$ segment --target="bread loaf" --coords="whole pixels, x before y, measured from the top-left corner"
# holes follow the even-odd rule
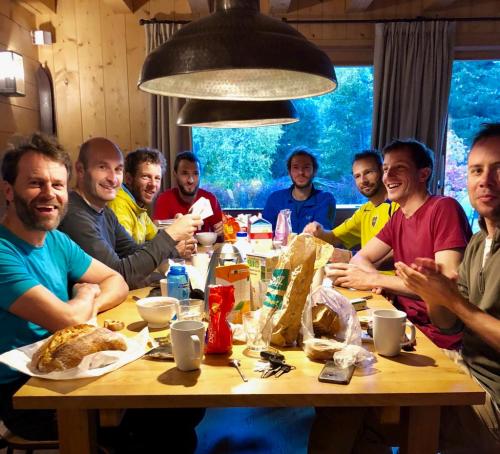
[[[46,373],[59,370],[66,370],[77,366],[82,360],[87,355],[101,351],[110,350],[120,350],[125,351],[127,346],[123,338],[119,335],[105,328],[98,328],[94,326],[86,324],[82,324],[62,329],[56,332],[34,353],[32,360],[32,366],[39,371]]]

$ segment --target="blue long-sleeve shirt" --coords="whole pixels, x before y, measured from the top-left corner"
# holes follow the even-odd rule
[[[292,231],[295,233],[301,233],[306,225],[313,221],[319,222],[325,230],[332,230],[334,225],[336,206],[336,202],[334,197],[331,193],[319,190],[313,187],[310,197],[303,201],[295,200],[292,195],[293,185],[290,188],[273,192],[269,196],[263,211],[263,218],[272,223],[273,231],[275,230],[278,214],[281,209],[291,209],[291,217]]]

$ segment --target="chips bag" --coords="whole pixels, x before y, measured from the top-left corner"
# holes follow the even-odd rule
[[[231,285],[227,286],[217,285],[212,285],[208,287],[209,294],[208,298],[209,314],[209,323],[207,331],[205,353],[209,354],[216,353],[220,354],[229,353],[232,349],[232,335],[230,326],[227,318],[233,307],[234,303],[234,287]]]

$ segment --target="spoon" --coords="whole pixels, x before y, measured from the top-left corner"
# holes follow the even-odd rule
[[[240,368],[240,360],[236,359],[231,359],[229,364],[231,365],[229,366],[235,367],[239,373],[241,377],[244,382],[248,382],[248,380],[243,374]]]

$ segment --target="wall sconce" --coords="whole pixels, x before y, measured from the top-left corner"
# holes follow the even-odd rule
[[[33,30],[30,32],[32,39],[32,43],[35,45],[48,45],[52,44],[52,34],[50,31],[38,30]]]
[[[23,57],[18,53],[11,51],[0,51],[0,94],[6,96],[25,96],[25,85],[24,76]]]

